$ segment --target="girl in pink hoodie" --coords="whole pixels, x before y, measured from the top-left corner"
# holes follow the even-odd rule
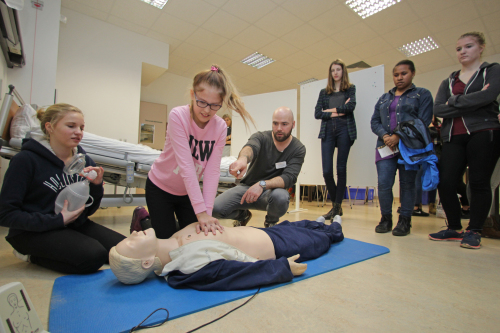
[[[175,215],[181,229],[191,223],[198,221],[197,232],[204,231],[206,235],[210,232],[215,234],[218,229],[221,233],[223,228],[217,219],[212,216],[212,210],[217,190],[220,172],[220,163],[223,149],[226,142],[227,126],[224,120],[215,114],[223,106],[238,112],[247,125],[247,119],[253,120],[245,108],[234,86],[227,75],[220,67],[213,65],[211,69],[198,73],[193,80],[193,85],[190,91],[191,101],[190,105],[180,106],[172,109],[169,115],[169,124],[164,148],[162,153],[155,161],[148,175],[146,186],[146,200],[152,224],[158,238],[170,238],[177,230]],[[203,190],[200,189],[199,182],[203,178]]]

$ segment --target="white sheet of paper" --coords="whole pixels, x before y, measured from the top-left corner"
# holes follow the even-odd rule
[[[390,148],[391,147],[385,146],[382,148],[378,149],[378,151],[380,155],[381,158],[384,158],[390,155],[393,155],[399,152],[398,146],[394,151]]]

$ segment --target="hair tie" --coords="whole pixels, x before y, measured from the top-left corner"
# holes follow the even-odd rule
[[[213,66],[211,66],[211,71],[214,71],[219,72],[219,69],[217,67]]]

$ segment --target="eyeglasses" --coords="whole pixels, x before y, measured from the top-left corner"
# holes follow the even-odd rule
[[[218,111],[222,106],[223,105],[215,104],[211,104],[204,101],[198,100],[196,94],[195,92],[194,94],[197,106],[201,108],[206,108],[208,105],[212,111]]]

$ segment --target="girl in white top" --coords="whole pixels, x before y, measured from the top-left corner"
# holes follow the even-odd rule
[[[212,217],[212,210],[218,185],[222,152],[226,142],[227,126],[224,120],[215,113],[224,106],[239,113],[246,124],[248,119],[253,120],[245,108],[235,88],[226,74],[220,67],[213,65],[210,70],[203,71],[195,76],[190,94],[191,98],[191,104],[177,107],[172,109],[169,115],[169,124],[164,149],[162,153],[154,163],[149,173],[146,188],[146,199],[151,219],[151,224],[159,238],[170,238],[177,230],[175,215],[181,229],[193,222],[198,221],[197,231],[211,232],[215,234],[216,230],[224,230],[216,218]],[[200,188],[199,182],[203,175],[203,192]]]

